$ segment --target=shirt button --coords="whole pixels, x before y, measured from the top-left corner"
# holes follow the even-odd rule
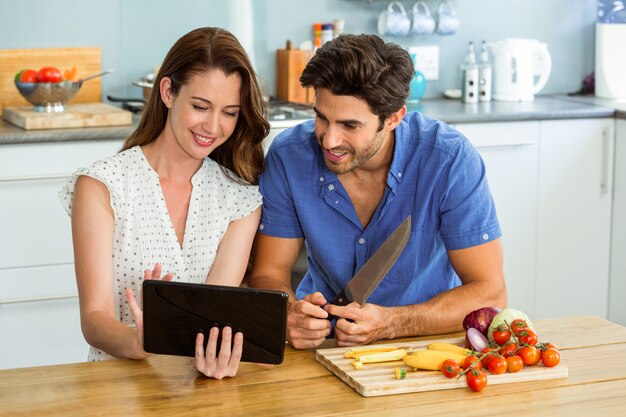
[[[328,190],[332,191],[335,188],[333,184],[329,184],[331,185],[328,185]]]
[[[489,239],[489,235],[486,233],[482,235],[482,239],[486,241],[487,240]]]
[[[402,177],[402,172],[398,172],[398,177]]]
[[[264,230],[264,225],[262,224],[259,225],[259,230]]]
[[[320,182],[323,182],[324,181],[324,177],[323,176],[319,178]]]
[[[365,243],[365,239],[364,238],[360,238],[358,242],[359,242],[359,244],[363,245]]]

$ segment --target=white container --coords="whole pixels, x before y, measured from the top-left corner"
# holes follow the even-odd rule
[[[597,23],[596,28],[595,72],[595,96],[608,99],[626,99],[626,55],[624,47],[626,44],[626,23],[615,23],[611,24]]]

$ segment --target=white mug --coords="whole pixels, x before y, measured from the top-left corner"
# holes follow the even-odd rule
[[[415,35],[428,35],[434,33],[436,23],[427,5],[424,1],[420,0],[413,4],[412,12],[413,16],[413,21],[411,29],[411,33]]]
[[[380,13],[378,21],[378,31],[381,36],[405,36],[409,33],[411,24],[410,19],[407,14],[406,11],[401,3],[397,1],[392,1],[385,10]],[[394,10],[395,5],[400,10]]]
[[[438,23],[437,27],[436,32],[441,35],[451,35],[455,33],[458,29],[460,23],[457,17],[454,9],[452,5],[447,0],[443,0],[439,3],[438,10]]]

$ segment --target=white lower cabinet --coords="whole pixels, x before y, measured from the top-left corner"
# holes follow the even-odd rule
[[[88,166],[95,161],[115,153],[121,148],[122,140],[92,141],[5,145],[0,145],[0,227],[3,237],[0,241],[0,369],[86,361],[88,349],[81,332],[74,270],[70,220],[60,203],[57,193],[69,175],[81,166]]]
[[[88,346],[81,334],[78,302],[73,264],[0,270],[0,332],[2,339],[0,346],[0,369],[69,363],[85,361],[87,357]]]
[[[613,204],[612,225],[611,268],[609,294],[609,319],[626,327],[626,120],[617,118],[616,123],[615,145],[614,194]]]
[[[614,119],[586,119],[582,120],[560,120],[540,122],[539,174],[537,238],[537,270],[535,288],[535,318],[542,318],[586,314],[592,314],[607,318],[610,255],[614,130]]]
[[[502,242],[504,254],[504,272],[507,285],[508,305],[513,308],[519,309],[532,316],[534,309],[533,293],[534,289],[535,263],[536,223],[539,121],[526,122],[459,124],[454,127],[465,135],[478,150],[486,166],[487,178],[495,203],[498,216],[502,231]]]

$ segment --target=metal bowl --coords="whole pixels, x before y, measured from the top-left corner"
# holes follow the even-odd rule
[[[77,82],[64,81],[57,83],[31,83],[15,82],[16,87],[22,96],[30,103],[34,105],[35,112],[60,112],[64,111],[64,105],[73,98],[82,86],[82,81]]]

